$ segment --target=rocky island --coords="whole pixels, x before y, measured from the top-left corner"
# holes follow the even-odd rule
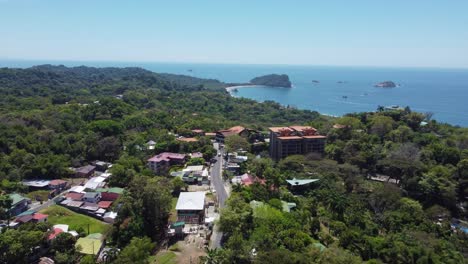
[[[289,76],[285,74],[268,74],[270,75],[266,75],[254,78],[250,80],[250,84],[255,85],[260,85],[276,87],[282,87],[289,88],[293,87],[289,79]]]
[[[381,82],[374,85],[374,87],[385,88],[392,88],[396,87],[396,84],[394,82],[390,81],[383,81],[385,82]]]

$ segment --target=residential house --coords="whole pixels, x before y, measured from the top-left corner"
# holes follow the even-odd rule
[[[186,159],[186,155],[177,153],[163,152],[147,160],[147,165],[153,172],[158,173],[168,170],[169,166],[176,165],[181,165],[185,163]]]
[[[289,127],[273,127],[269,128],[270,132],[270,136],[269,140],[270,144],[270,156],[276,161],[291,155],[314,153],[323,154],[325,147],[326,136],[319,135],[315,128],[308,126],[291,126]]]
[[[191,153],[190,156],[190,158],[203,158],[203,154],[200,152],[194,152],[196,153]]]
[[[79,178],[88,178],[93,176],[96,169],[96,166],[88,165],[84,166],[78,168],[75,168],[75,176]]]
[[[84,185],[85,189],[97,190],[95,189],[104,187],[106,178],[104,177],[99,176],[97,177],[93,177],[88,180]]]
[[[115,220],[118,214],[116,212],[110,211],[108,212],[106,212],[103,217],[103,220],[108,223],[114,223]]]
[[[31,200],[22,196],[18,194],[14,193],[15,194],[10,194],[8,195],[9,197],[12,201],[12,205],[9,211],[11,215],[11,216],[15,216],[27,210],[28,208],[28,206],[31,202]]]
[[[181,137],[177,138],[177,140],[182,142],[189,143],[198,142],[198,139],[193,137]]]
[[[152,140],[149,140],[146,144],[148,150],[154,150],[156,145],[156,142]]]
[[[205,192],[181,192],[178,200],[176,205],[177,217],[177,222],[183,222],[191,224],[199,224],[204,221],[205,211]]]
[[[66,194],[65,197],[67,199],[75,201],[81,201],[83,199],[84,193],[80,193],[70,192]]]
[[[97,203],[99,202],[101,198],[101,194],[98,192],[86,192],[83,197],[83,201],[90,203]]]
[[[99,208],[106,209],[110,208],[110,206],[111,206],[113,202],[111,201],[102,201],[98,202],[98,204]]]
[[[224,143],[225,138],[234,135],[238,135],[246,138],[249,136],[249,132],[245,127],[239,126],[235,126],[228,129],[222,130],[217,131],[216,134],[215,139],[217,142]]]
[[[28,189],[32,191],[35,190],[47,189],[50,183],[50,181],[48,180],[25,180],[21,183],[24,185],[28,187]]]
[[[113,187],[111,188],[97,188],[96,191],[101,193],[101,201],[114,201],[116,200],[123,194],[124,190],[125,189],[117,187]]]
[[[31,222],[36,223],[40,223],[47,222],[48,218],[48,215],[44,214],[31,212],[32,213],[22,215],[17,217],[15,220],[15,222],[19,224],[23,224]]]
[[[205,133],[204,130],[200,129],[195,129],[191,130],[194,135],[199,136],[204,136]]]
[[[96,161],[95,160],[94,165],[96,168],[96,170],[104,172],[105,171],[112,165],[111,163],[102,161]]]
[[[54,190],[57,192],[59,192],[63,190],[67,187],[68,182],[64,180],[57,179],[49,182],[49,189]]]
[[[237,176],[233,177],[231,181],[234,184],[240,184],[243,186],[249,186],[257,182],[261,184],[265,184],[266,181],[264,179],[260,179],[253,176],[247,173],[244,174],[239,176]]]

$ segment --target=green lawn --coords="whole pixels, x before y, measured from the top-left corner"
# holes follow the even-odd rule
[[[55,205],[40,211],[42,213],[49,215],[48,222],[55,224],[65,224],[69,225],[69,230],[78,230],[81,226],[87,233],[89,224],[89,233],[100,233],[105,234],[110,229],[110,225],[91,217],[81,214],[79,214],[68,209],[57,205]]]
[[[169,221],[174,222],[176,222],[177,218],[177,211],[175,209],[178,199],[179,198],[173,197],[171,203],[171,209]]]
[[[38,190],[36,191],[31,192],[25,195],[27,196],[27,197],[34,201],[38,200],[41,201],[46,201],[48,200],[48,196],[50,191],[46,190]]]
[[[151,256],[150,259],[150,263],[163,264],[176,264],[176,254],[173,252],[160,252],[155,256]]]

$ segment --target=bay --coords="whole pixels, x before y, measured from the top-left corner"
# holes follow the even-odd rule
[[[244,83],[255,77],[271,73],[288,74],[293,84],[293,88],[258,87],[238,88],[236,92],[232,92],[233,96],[249,98],[259,101],[271,100],[282,104],[304,109],[314,110],[324,114],[338,116],[352,112],[375,111],[379,105],[385,106],[398,105],[403,107],[408,106],[413,110],[420,112],[433,112],[433,118],[441,122],[468,127],[468,69],[406,68],[343,67],[333,66],[257,65],[213,64],[173,63],[110,62],[82,61],[22,61],[4,60],[0,62],[0,67],[18,67],[22,68],[47,63],[56,65],[61,64],[68,66],[120,67],[135,66],[156,72],[161,72],[187,75],[204,78],[213,78],[225,82]],[[374,84],[389,80],[400,85],[394,88],[375,88]]]

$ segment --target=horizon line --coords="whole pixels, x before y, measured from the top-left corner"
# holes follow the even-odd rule
[[[14,61],[33,62],[38,62],[44,64],[51,64],[47,62],[66,63],[64,62],[77,63],[107,63],[148,64],[154,63],[169,64],[189,64],[212,65],[236,65],[243,66],[241,65],[256,66],[292,66],[324,67],[339,67],[362,68],[384,68],[417,69],[435,69],[458,70],[468,70],[468,66],[460,67],[432,66],[419,66],[415,65],[411,66],[379,65],[361,65],[339,64],[319,64],[299,63],[295,64],[287,63],[252,63],[244,62],[246,63],[238,62],[210,62],[188,61],[166,61],[150,60],[146,61],[128,60],[106,60],[66,59],[40,59],[18,58],[0,58],[0,62]],[[81,66],[87,66],[86,64]],[[36,66],[42,64],[37,64]]]

